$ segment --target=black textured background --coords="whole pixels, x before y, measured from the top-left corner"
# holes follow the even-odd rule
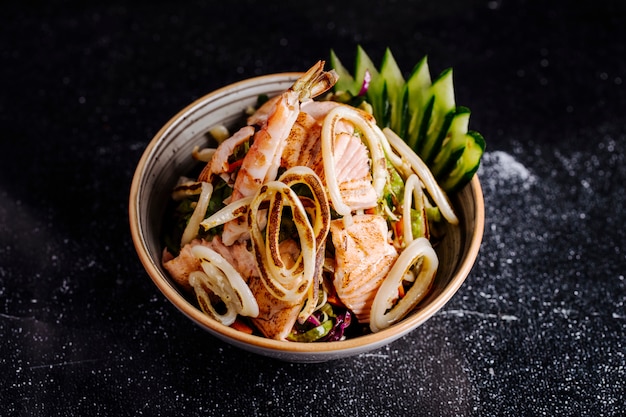
[[[619,1],[544,1],[534,0],[325,2],[199,1],[35,2],[5,1],[0,7],[0,395],[0,416],[176,415],[481,416],[564,415],[612,416],[625,414],[626,364],[625,204],[626,91],[626,3]],[[127,209],[129,187],[136,163],[150,139],[169,118],[197,97],[234,81],[267,73],[304,70],[334,49],[350,65],[357,43],[362,45],[377,62],[388,45],[402,68],[408,70],[426,54],[433,74],[453,66],[457,103],[472,108],[471,128],[483,134],[489,144],[479,174],[484,189],[487,221],[482,248],[473,271],[456,296],[434,318],[408,336],[376,352],[323,364],[290,364],[259,357],[221,343],[188,321],[157,291],[139,263],[129,236]]]

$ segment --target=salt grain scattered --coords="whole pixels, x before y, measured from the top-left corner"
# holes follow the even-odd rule
[[[519,162],[511,155],[502,151],[495,151],[491,152],[486,152],[483,156],[482,163],[478,173],[481,178],[483,185],[494,191],[505,186],[521,185],[522,189],[527,190],[536,182],[536,178],[524,165]],[[483,175],[487,169],[490,175]]]

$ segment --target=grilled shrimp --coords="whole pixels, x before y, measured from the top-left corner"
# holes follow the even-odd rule
[[[339,78],[334,71],[323,71],[324,61],[319,61],[288,89],[280,95],[265,118],[250,119],[262,124],[260,128],[254,135],[254,142],[243,161],[235,182],[232,200],[253,195],[263,183],[275,179],[279,168],[281,155],[290,132],[300,113],[300,103],[311,99],[323,93],[332,87]]]
[[[228,159],[233,153],[236,147],[247,141],[254,133],[254,128],[251,126],[245,126],[239,130],[229,138],[223,141],[217,148],[213,156],[198,177],[198,181],[203,181],[210,182],[212,175],[224,175],[230,171],[231,171]],[[223,179],[228,182],[228,177]]]
[[[254,141],[243,160],[235,181],[231,202],[254,195],[259,189],[263,183],[276,179],[283,152],[287,144],[290,133],[300,113],[300,103],[308,101],[330,89],[339,78],[333,70],[327,72],[323,70],[324,61],[319,61],[311,68],[288,89],[278,96],[262,106],[257,114],[250,117],[248,123],[260,124],[260,128],[254,135]],[[223,241],[228,245],[248,236],[248,228],[244,218],[240,218],[227,223],[224,228]]]

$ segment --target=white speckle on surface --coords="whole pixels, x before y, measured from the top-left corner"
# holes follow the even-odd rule
[[[479,175],[483,184],[491,189],[495,191],[502,186],[509,186],[515,184],[520,184],[521,188],[526,190],[536,183],[536,177],[524,165],[519,162],[511,155],[502,151],[495,151],[491,152],[484,152],[482,165],[479,169]],[[490,176],[483,175],[485,167],[489,167],[490,171]]]
[[[490,313],[484,313],[476,311],[455,309],[456,310],[441,310],[438,314],[446,316],[453,316],[461,318],[469,316],[477,317],[484,320],[493,319],[498,319],[504,321],[516,321],[520,319],[513,315],[509,315],[505,314],[501,315]]]

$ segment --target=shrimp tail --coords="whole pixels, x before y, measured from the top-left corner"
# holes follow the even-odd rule
[[[301,77],[292,85],[291,90],[298,93],[298,98],[300,102],[308,101],[324,93],[332,88],[339,78],[335,70],[325,71],[324,70],[325,61],[321,60],[314,65]]]

